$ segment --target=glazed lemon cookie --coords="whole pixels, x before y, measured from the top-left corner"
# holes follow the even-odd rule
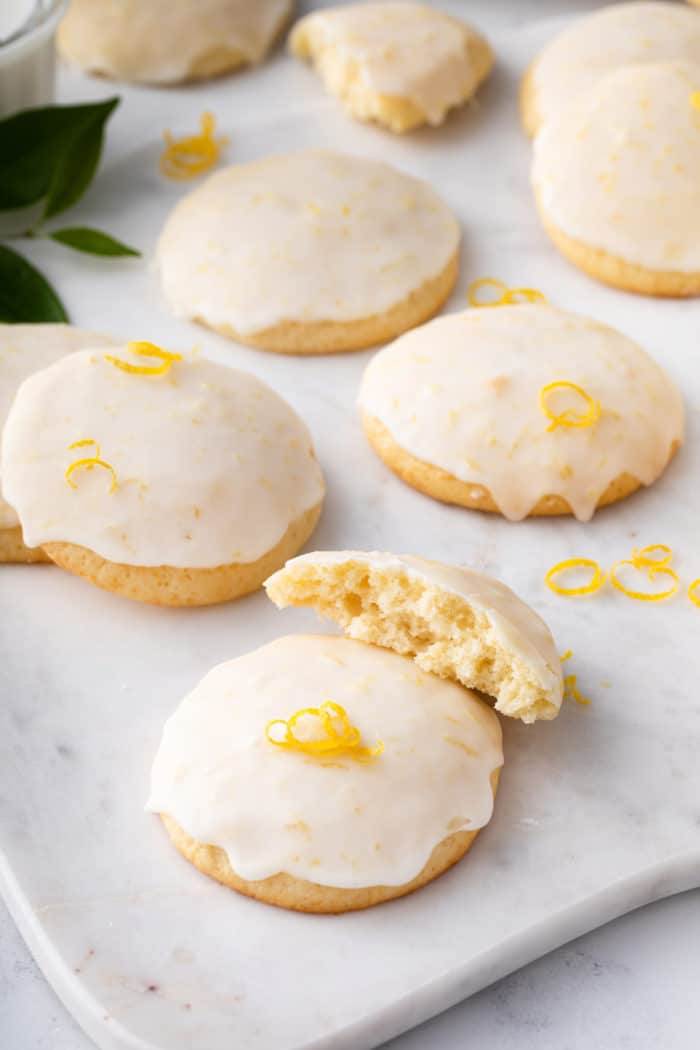
[[[355,3],[313,12],[297,22],[290,36],[290,49],[298,57],[314,64],[328,91],[340,97],[351,114],[362,120],[373,120],[395,132],[404,132],[424,123],[440,125],[451,108],[462,104],[473,95],[492,67],[493,57],[488,41],[470,26],[425,4],[393,2],[389,3]]]
[[[253,346],[281,352],[312,353],[357,349],[386,340],[431,316],[448,296],[456,281],[460,232],[456,218],[429,186],[386,165],[357,157],[320,151],[306,151],[239,165],[215,173],[177,205],[167,222],[156,251],[164,293],[175,312]]]
[[[700,65],[675,62],[632,66],[606,76],[592,90],[547,122],[535,139],[532,172],[534,192],[544,226],[557,247],[571,262],[601,281],[626,290],[657,296],[688,296],[700,294],[700,113],[698,106],[700,83]]]
[[[633,64],[682,59],[700,63],[700,17],[694,12],[675,3],[663,2],[632,2],[606,7],[574,22],[552,39],[526,72],[521,91],[521,109],[523,124],[528,134],[534,135],[545,122],[558,115],[574,100],[590,93],[605,75]]]
[[[166,724],[153,768],[148,810],[160,814],[177,848],[199,869],[233,889],[269,903],[306,912],[341,912],[363,908],[406,894],[434,878],[458,861],[490,819],[503,755],[499,720],[487,705],[462,687],[421,672],[409,658],[344,638],[329,636],[286,636],[213,669],[183,701]]]
[[[89,347],[104,347],[113,343],[109,337],[63,324],[1,324],[0,329],[0,433],[18,388],[29,375],[44,368],[72,352]],[[40,548],[30,548],[25,545],[18,517],[12,507],[5,501],[0,492],[0,562],[46,562],[50,560]]]
[[[376,644],[413,657],[421,669],[495,697],[495,710],[528,723],[557,716],[562,700],[562,668],[550,630],[537,614],[502,582],[472,570],[412,556],[360,551],[313,552],[293,559],[264,583],[269,597],[279,607],[308,606],[339,624],[350,638]]]
[[[437,499],[484,511],[497,511],[514,522],[530,515],[572,514],[587,522],[598,508],[657,480],[684,436],[684,414],[680,393],[667,375],[641,348],[620,333],[594,321],[541,304],[522,304],[450,314],[407,334],[375,356],[364,373],[360,397],[364,426],[370,443],[388,466],[410,485]]]
[[[195,354],[181,356],[146,343],[131,343],[108,352],[86,351],[73,354],[24,381],[17,394],[3,433],[2,473],[5,496],[18,513],[26,543],[42,547],[54,562],[104,588],[140,601],[169,605],[197,605],[229,600],[253,590],[307,540],[319,516],[324,488],[307,429],[288,404],[256,377],[208,361]]]
[[[262,60],[293,10],[293,0],[205,0],[198,3],[188,0],[72,0],[58,31],[57,42],[61,56],[89,72],[125,80],[158,84],[169,84],[216,76],[246,64],[256,64]]]

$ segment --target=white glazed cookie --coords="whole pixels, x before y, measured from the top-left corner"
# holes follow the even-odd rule
[[[232,167],[215,173],[177,205],[167,222],[158,244],[157,257],[165,295],[176,314],[201,322],[243,342],[275,351],[309,353],[356,349],[390,338],[432,315],[450,293],[456,278],[460,229],[455,217],[428,185],[376,161],[322,151],[305,151]]]
[[[495,697],[495,710],[528,723],[557,716],[562,702],[562,667],[550,630],[537,614],[501,581],[469,569],[406,555],[360,551],[315,551],[293,559],[264,583],[269,597],[278,607],[311,606],[322,616],[336,621],[350,638],[393,649],[400,654],[413,656],[420,668]]]
[[[601,324],[542,304],[476,309],[440,318],[406,335],[373,357],[362,380],[360,400],[366,432],[377,453],[408,483],[438,499],[478,509],[497,511],[515,522],[531,514],[573,513],[580,521],[589,521],[598,506],[622,497],[642,484],[649,485],[662,473],[685,431],[681,394],[661,368],[629,338]],[[555,424],[541,406],[542,390],[551,383],[577,384],[585,394],[567,387],[551,390],[544,403],[551,414],[580,420],[589,411],[585,395],[600,406],[600,417],[589,426]]]
[[[200,869],[239,891],[283,907],[328,912],[364,907],[409,892],[457,860],[492,815],[496,779],[503,760],[500,725],[488,706],[460,686],[421,672],[409,658],[336,636],[285,636],[213,669],[183,701],[166,724],[152,772],[148,810],[161,814],[177,845]],[[327,758],[277,746],[268,740],[265,729],[272,720],[287,720],[300,709],[317,708],[329,701],[343,707],[363,746],[380,750],[376,757],[361,760],[348,754]],[[318,721],[308,715],[295,730],[299,740],[318,739]],[[436,851],[445,859],[438,868],[429,868]]]
[[[103,587],[139,600],[186,606],[225,600],[257,588],[266,576],[304,543],[319,516],[324,488],[307,429],[288,404],[256,377],[191,355],[170,362],[151,356],[136,356],[131,343],[105,354],[91,350],[73,354],[24,381],[9,414],[3,435],[2,472],[5,494],[18,513],[27,544],[43,547],[55,562]],[[125,371],[115,361],[136,369],[163,369],[162,375]]]
[[[589,93],[605,75],[632,64],[682,59],[700,63],[700,18],[697,13],[676,3],[662,2],[632,2],[606,7],[575,21],[551,40],[530,67],[523,82],[521,98],[523,123],[528,134],[533,135],[545,123],[562,112],[570,102]]]
[[[112,344],[113,340],[103,335],[62,324],[1,324],[0,329],[0,433],[18,388],[29,375],[44,368],[70,353],[90,347],[104,347]],[[40,548],[28,548],[23,541],[22,532],[16,512],[3,498],[0,489],[0,562],[31,562],[50,561]]]
[[[463,103],[473,95],[492,67],[493,57],[489,44],[478,32],[463,22],[424,4],[394,2],[390,3],[356,3],[312,12],[296,24],[290,36],[290,48],[295,55],[313,62],[328,91],[340,97],[350,112],[359,119],[376,121],[396,132],[402,132],[424,123],[441,125],[450,109]]]
[[[650,295],[683,296],[700,294],[700,111],[696,108],[700,86],[700,65],[677,62],[631,66],[605,77],[592,90],[549,121],[535,138],[532,181],[540,215],[548,232],[563,254],[589,274],[614,286]]]
[[[159,84],[167,84],[215,76],[245,64],[255,64],[262,60],[294,8],[291,0],[148,0],[72,0],[58,31],[57,44],[62,57],[90,72],[123,80]]]

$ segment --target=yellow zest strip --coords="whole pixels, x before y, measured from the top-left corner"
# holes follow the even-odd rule
[[[468,290],[467,297],[470,305],[476,307],[488,307],[515,304],[523,302],[534,302],[547,303],[546,297],[540,291],[530,288],[510,288],[503,282],[495,278],[485,277],[473,281]],[[479,297],[478,292],[483,288],[496,288],[498,298],[484,300]]]
[[[700,606],[700,578],[698,578],[689,585],[688,592],[688,596],[691,602],[697,606]]]
[[[127,344],[127,351],[136,356],[150,357],[161,360],[162,364],[155,366],[147,366],[135,365],[107,354],[104,355],[104,359],[118,368],[131,374],[160,376],[168,372],[174,362],[182,360],[182,355],[164,350],[153,343],[142,341],[132,341]]]
[[[570,674],[564,678],[564,696],[573,699],[578,703],[585,706],[590,704],[590,699],[582,696],[577,687],[577,676],[574,674]]]
[[[691,93],[690,100],[691,104],[696,110],[700,111],[700,90]]]
[[[267,740],[276,746],[320,757],[346,756],[362,761],[371,760],[383,752],[384,748],[383,742],[379,741],[373,749],[360,745],[360,732],[358,728],[351,725],[349,718],[343,707],[329,700],[318,708],[308,708],[299,710],[287,720],[277,719],[271,721],[266,725],[265,733]],[[311,740],[301,740],[295,734],[295,725],[305,716],[319,719],[324,736]],[[284,727],[283,737],[272,736],[272,729],[277,726]],[[339,733],[334,723],[340,721],[342,729]]]
[[[92,439],[85,439],[73,443],[68,446],[68,450],[93,445],[95,448],[95,456],[79,459],[69,466],[65,472],[65,479],[70,487],[74,489],[78,487],[71,479],[73,473],[80,468],[85,468],[91,471],[96,465],[106,469],[112,474],[112,483],[109,490],[110,494],[114,492],[117,486],[117,479],[116,474],[112,466],[108,463],[100,458],[100,447],[98,443]]]
[[[178,139],[173,138],[169,131],[164,132],[166,147],[160,158],[160,170],[167,177],[180,180],[192,178],[208,170],[217,162],[221,148],[229,139],[214,137],[215,121],[214,115],[206,111],[200,118],[201,130],[199,134]]]
[[[569,648],[560,658],[560,660],[562,663],[568,660],[573,656],[572,652]]]
[[[572,558],[563,561],[550,568],[543,579],[546,584],[553,592],[563,596],[576,596],[592,594],[598,591],[606,581],[606,574],[597,562],[591,559],[583,558]],[[554,582],[554,576],[567,569],[585,567],[594,569],[594,574],[589,584],[580,587],[570,588],[564,588]]]
[[[640,549],[636,548],[632,551],[631,559],[636,568],[641,568],[651,567],[656,568],[668,566],[672,560],[673,552],[671,548],[663,544],[653,544]],[[658,558],[652,555],[657,551],[662,552],[662,557]]]
[[[568,381],[555,381],[542,387],[539,397],[540,408],[546,417],[551,421],[547,430],[552,431],[558,426],[582,428],[594,425],[601,417],[601,406],[599,402],[594,400],[578,385]],[[587,407],[586,412],[582,414],[569,409],[559,414],[552,413],[547,404],[547,398],[551,392],[562,389],[572,390],[586,401]]]
[[[675,594],[679,586],[679,578],[675,571],[665,565],[650,566],[646,563],[639,563],[634,560],[621,560],[612,565],[609,571],[610,581],[615,588],[628,597],[642,601],[659,601],[669,598]],[[653,594],[631,590],[621,583],[615,574],[621,566],[630,566],[641,571],[646,571],[647,577],[651,583],[657,575],[665,575],[671,578],[673,584],[668,590]]]

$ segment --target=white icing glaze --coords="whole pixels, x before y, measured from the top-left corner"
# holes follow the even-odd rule
[[[515,521],[524,518],[543,495],[558,495],[567,500],[578,520],[589,521],[609,483],[626,471],[648,486],[665,468],[673,443],[683,440],[684,419],[681,395],[664,371],[637,345],[617,331],[596,322],[544,305],[520,305],[476,309],[442,317],[401,337],[374,357],[364,374],[360,398],[363,413],[382,422],[400,448],[466,482],[487,487],[503,515]],[[599,422],[589,427],[547,429],[550,422],[539,407],[541,387],[556,381],[574,382],[602,405]],[[547,402],[555,413],[571,408],[580,413],[585,407],[576,394],[558,393]]]
[[[479,829],[489,821],[494,807],[489,775],[503,764],[500,724],[490,708],[469,691],[418,670],[409,658],[337,636],[284,636],[255,651],[214,668],[184,700],[167,722],[153,768],[148,810],[171,815],[196,841],[224,848],[237,875],[254,881],[282,872],[328,886],[351,888],[407,883],[419,873],[436,845],[455,831]],[[266,723],[329,700],[342,705],[368,747],[383,741],[384,752],[370,763],[341,757],[328,764],[305,754],[275,747],[265,739]]]
[[[61,324],[2,324],[0,328],[0,433],[16,393],[22,382],[32,373],[44,368],[70,353],[83,349],[111,345],[113,340],[106,336]],[[20,523],[16,513],[0,494],[0,530],[15,527]]]
[[[292,0],[200,0],[103,0],[71,0],[69,10],[59,28],[58,43],[63,56],[92,71],[156,83],[169,83],[185,79],[200,62],[224,49],[239,52],[246,62],[260,62],[293,8]]]
[[[586,96],[573,102],[565,111],[549,120],[535,138],[531,179],[543,214],[553,225],[573,239],[621,259],[653,271],[700,272],[700,114],[691,103],[691,94],[700,88],[700,65],[675,62],[632,66],[606,76]]]
[[[574,99],[588,94],[605,75],[631,64],[683,59],[700,63],[700,15],[678,3],[640,2],[617,4],[604,8],[576,21],[550,41],[533,65],[532,75],[533,101],[540,123],[544,123],[561,112]]]
[[[175,207],[160,238],[157,255],[164,291],[175,312],[246,333],[260,332],[284,321],[346,321],[362,319],[387,311],[444,270],[459,247],[459,225],[447,207],[427,184],[375,161],[322,151],[306,151],[231,167],[214,174]]]
[[[424,4],[394,2],[388,3],[350,4],[314,12],[297,22],[290,37],[290,48],[301,57],[312,56],[328,88],[342,94],[348,82],[358,75],[366,87],[376,93],[412,102],[433,126],[442,123],[448,110],[464,101],[474,92],[483,74],[482,68],[474,61],[472,49],[476,46],[487,47],[486,42],[466,24]]]
[[[35,546],[54,540],[80,544],[110,561],[132,565],[201,568],[256,560],[276,545],[293,521],[322,500],[324,488],[307,429],[287,403],[256,377],[188,354],[162,377],[129,374],[107,362],[103,354],[88,351],[71,355],[22,383],[3,433],[2,473],[6,495],[19,514],[26,543]],[[110,493],[111,475],[105,469],[81,469],[73,475],[75,490],[65,480],[65,470],[77,459],[95,454],[91,447],[67,451],[72,442],[91,438],[100,443],[102,458],[114,468],[119,485]],[[112,352],[113,357],[143,365],[145,359],[131,357],[124,346]]]
[[[471,569],[413,556],[371,551],[314,551],[291,559],[265,582],[266,589],[282,576],[294,576],[295,568],[307,565],[340,565],[352,563],[414,578],[429,586],[435,586],[458,596],[487,617],[503,646],[530,667],[534,676],[549,693],[551,702],[559,708],[562,698],[562,673],[560,659],[550,630],[538,614],[501,581]]]

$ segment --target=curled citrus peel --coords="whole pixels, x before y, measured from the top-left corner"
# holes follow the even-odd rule
[[[679,586],[679,578],[675,571],[666,565],[651,566],[647,564],[640,563],[633,558],[621,560],[613,564],[609,571],[610,582],[616,589],[630,598],[641,601],[659,601],[672,597],[676,592]],[[646,572],[647,578],[652,583],[657,576],[666,576],[671,579],[672,583],[671,587],[664,591],[653,593],[633,590],[625,586],[618,578],[617,573],[620,567],[629,566],[642,572]]]
[[[360,761],[372,760],[384,751],[384,744],[380,740],[373,749],[360,744],[360,729],[351,725],[348,715],[342,706],[331,701],[327,701],[317,708],[300,709],[287,720],[275,719],[267,723],[265,731],[266,739],[276,746],[318,757],[350,757]],[[295,733],[295,727],[301,718],[314,718],[319,720],[323,735],[312,739],[300,739]],[[281,737],[272,734],[275,726],[285,727]],[[336,727],[336,722],[340,723],[340,733]]]
[[[582,428],[592,426],[601,418],[601,406],[599,402],[591,398],[585,390],[576,384],[568,381],[554,381],[542,387],[539,397],[539,405],[544,415],[551,421],[546,430],[552,431],[559,426]],[[586,410],[583,414],[567,408],[564,412],[558,414],[551,411],[547,403],[548,396],[556,390],[572,390],[586,402]]]
[[[183,180],[195,177],[211,168],[218,160],[221,148],[228,142],[227,138],[214,138],[215,122],[214,115],[206,111],[200,118],[200,134],[175,139],[169,131],[164,132],[166,147],[160,158],[160,171],[169,178]]]
[[[476,307],[487,307],[509,305],[526,302],[532,302],[547,303],[546,297],[540,291],[530,288],[511,288],[497,278],[485,277],[473,281],[469,287],[467,297],[470,305]],[[482,288],[494,288],[498,294],[498,298],[488,299],[482,299],[478,293]]]
[[[544,578],[545,583],[553,592],[563,596],[578,596],[592,594],[598,591],[604,585],[607,575],[596,561],[586,558],[571,558],[558,563],[547,571]],[[560,573],[567,570],[581,567],[594,569],[594,573],[589,583],[583,586],[566,588],[554,582],[554,577]]]
[[[127,351],[133,355],[156,359],[162,362],[158,365],[137,365],[114,357],[108,354],[104,354],[104,359],[116,367],[128,373],[140,375],[157,376],[163,375],[168,372],[174,362],[182,360],[182,355],[165,350],[152,343],[145,341],[132,341],[127,344]]]
[[[582,696],[577,686],[577,676],[574,674],[569,674],[564,679],[564,696],[573,699],[578,703],[585,706],[590,704],[590,699]]]
[[[92,439],[86,439],[77,441],[68,446],[68,450],[90,446],[94,446],[95,452],[95,456],[82,458],[77,460],[69,466],[65,472],[65,480],[71,488],[75,489],[79,488],[72,479],[72,474],[77,470],[83,468],[90,470],[97,466],[108,470],[112,476],[112,483],[108,491],[110,494],[114,492],[117,486],[117,479],[116,474],[112,466],[101,458],[101,452],[99,444]]]
[[[698,578],[689,585],[688,592],[688,597],[693,604],[700,607],[700,578]]]
[[[573,650],[569,649],[560,657],[560,662],[564,662],[568,660],[573,656],[572,651]]]
[[[663,544],[653,544],[640,549],[636,548],[632,550],[631,560],[637,569],[646,567],[659,568],[668,566],[672,560],[673,552],[671,548]],[[656,557],[655,552],[661,552],[661,557]]]

